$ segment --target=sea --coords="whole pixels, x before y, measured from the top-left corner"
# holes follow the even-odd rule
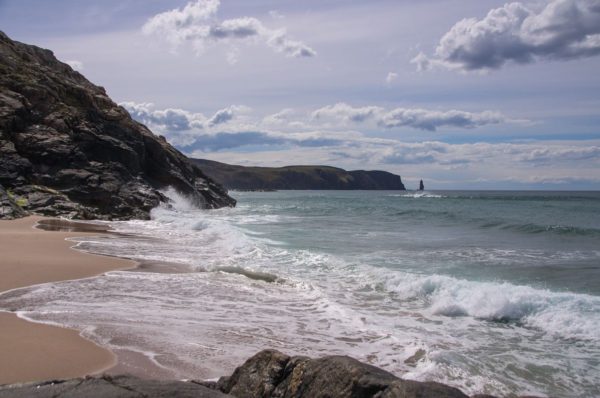
[[[166,191],[173,204],[152,210],[152,220],[109,222],[113,235],[73,239],[79,250],[139,260],[140,269],[109,272],[98,277],[37,285],[0,294],[0,309],[15,311],[21,318],[75,328],[86,337],[118,352],[133,352],[149,360],[155,366],[180,379],[211,379],[227,374],[261,349],[272,348],[294,356],[348,355],[377,366],[402,378],[443,382],[459,388],[468,394],[485,393],[507,396],[530,394],[557,397],[600,397],[600,192],[482,191],[318,191],[230,192],[239,201],[236,208],[200,211],[173,190]]]

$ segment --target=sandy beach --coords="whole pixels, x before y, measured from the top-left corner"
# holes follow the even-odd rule
[[[12,313],[0,312],[0,384],[82,376],[100,372],[115,365],[117,359],[113,353],[82,337],[74,330],[29,322],[21,319]],[[64,239],[89,234],[96,235],[102,232],[49,232],[33,227],[36,223],[47,218],[32,216],[26,218],[0,222],[0,292],[36,284],[89,277],[113,270],[132,268],[138,264],[133,261],[84,253],[71,249],[74,243]]]

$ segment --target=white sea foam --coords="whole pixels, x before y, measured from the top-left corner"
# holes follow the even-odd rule
[[[419,299],[424,302],[428,312],[432,314],[454,317],[459,316],[469,316],[480,319],[495,321],[518,321],[528,326],[534,327],[552,335],[564,338],[584,339],[600,342],[600,298],[583,294],[561,293],[504,283],[478,282],[462,280],[447,276],[433,275],[424,276],[411,274],[401,274],[386,280],[386,287],[403,300]]]
[[[446,196],[441,195],[432,193],[425,191],[410,191],[405,193],[399,194],[391,194],[386,196],[391,197],[413,198],[415,199],[422,198],[445,198]]]

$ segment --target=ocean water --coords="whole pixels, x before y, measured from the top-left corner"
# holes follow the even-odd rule
[[[82,334],[119,352],[132,351],[143,355],[177,378],[213,378],[227,373],[262,348],[275,348],[287,353],[314,356],[346,354],[381,367],[403,378],[440,381],[459,387],[468,393],[525,394],[560,397],[600,397],[600,192],[334,191],[232,192],[238,200],[238,208],[209,211],[194,210],[184,198],[169,190],[174,206],[154,209],[151,221],[110,222],[119,235],[78,239],[78,249],[138,259],[144,266],[135,272],[119,271],[88,279],[39,285],[0,294],[0,308],[16,311],[24,318],[77,328]]]

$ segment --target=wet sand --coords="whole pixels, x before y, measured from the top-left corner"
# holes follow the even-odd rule
[[[17,220],[0,220],[0,293],[13,289],[42,283],[91,277],[113,270],[133,268],[138,264],[134,261],[85,253],[70,249],[76,243],[65,240],[66,238],[87,235],[97,235],[106,231],[105,228],[87,224],[56,222],[42,217],[33,216]],[[4,384],[81,376],[101,372],[116,365],[116,358],[113,353],[80,336],[77,331],[64,328],[29,322],[18,318],[14,313],[0,312],[0,384]],[[43,222],[55,232],[49,232],[33,227],[38,222]]]

